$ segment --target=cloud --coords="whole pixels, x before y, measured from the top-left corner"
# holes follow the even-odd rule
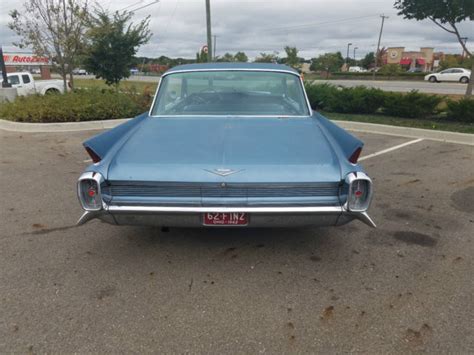
[[[457,53],[461,52],[460,46],[453,35],[445,32],[429,21],[421,21],[405,20],[397,15],[393,7],[393,0],[252,0],[211,0],[213,34],[217,35],[217,56],[228,52],[245,51],[251,58],[262,52],[282,52],[285,45],[297,46],[301,56],[309,58],[325,52],[341,51],[344,55],[348,42],[358,47],[357,53],[359,57],[375,49],[380,27],[380,13],[390,16],[385,23],[381,46],[404,46],[409,50],[416,50],[421,46],[430,46],[442,51]],[[153,36],[150,42],[140,48],[139,54],[151,57],[165,56],[193,58],[200,47],[206,43],[205,0],[160,0],[160,2],[137,11],[134,18],[137,22],[149,14]],[[8,11],[18,7],[18,0],[2,0],[2,7],[7,10],[0,15],[0,42],[8,49],[13,49],[10,45],[16,36],[5,26],[8,22]],[[101,7],[117,10],[128,7],[132,9],[151,2],[151,0],[100,0]],[[474,39],[473,24],[465,22],[460,27],[464,36]]]

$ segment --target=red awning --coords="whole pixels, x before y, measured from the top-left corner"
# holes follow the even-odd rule
[[[412,59],[410,58],[402,58],[400,62],[400,65],[410,65],[412,61]]]
[[[418,58],[417,61],[418,64],[421,65],[425,65],[425,59],[421,58]]]

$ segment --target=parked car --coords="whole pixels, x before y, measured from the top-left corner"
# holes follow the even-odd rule
[[[432,73],[425,76],[424,79],[426,81],[434,82],[451,81],[464,83],[468,83],[470,79],[471,74],[471,70],[466,69],[462,68],[450,68],[437,73]]]
[[[139,72],[140,71],[136,68],[132,68],[131,70],[130,68],[130,73],[133,75],[137,75]]]
[[[353,66],[349,67],[348,71],[351,72],[366,72],[368,71],[364,68],[359,66]]]
[[[250,227],[332,226],[345,224],[357,218],[370,226],[376,226],[367,213],[372,197],[372,181],[357,162],[363,146],[362,142],[320,114],[312,111],[300,76],[296,70],[284,65],[256,63],[210,63],[178,66],[167,71],[162,77],[150,111],[84,142],[84,146],[93,162],[79,178],[77,186],[79,201],[85,211],[78,224],[97,218],[112,224],[193,227],[229,226]]]
[[[418,67],[414,67],[409,69],[406,71],[409,73],[421,73],[424,71],[420,68]]]
[[[64,89],[63,80],[35,80],[32,75],[28,72],[12,72],[7,74],[7,78],[12,87],[17,89],[18,96],[24,96],[34,94],[41,94],[41,95],[53,93],[63,93]],[[4,81],[0,78],[0,83]],[[69,80],[68,83],[68,89],[69,87]]]
[[[30,73],[33,74],[41,74],[41,70],[38,68],[34,68],[30,70]]]
[[[88,75],[88,73],[85,69],[81,69],[77,68],[73,70],[73,74],[76,75]]]

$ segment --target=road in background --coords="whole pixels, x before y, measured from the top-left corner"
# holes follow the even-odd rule
[[[316,83],[328,83],[345,87],[365,86],[368,87],[377,88],[385,91],[408,92],[413,90],[417,90],[422,93],[431,93],[447,95],[464,95],[468,84],[440,82],[442,83],[433,83],[422,81],[392,81],[352,80],[317,80]]]
[[[365,86],[369,87],[378,88],[385,91],[405,92],[409,92],[413,90],[417,90],[423,93],[430,93],[448,95],[464,95],[468,84],[454,83],[448,83],[444,82],[440,83],[433,83],[422,81],[394,81],[350,80],[315,80],[314,83],[328,83],[345,87]],[[160,78],[159,76],[148,76],[134,75],[125,80],[133,81],[152,82],[158,82]],[[94,76],[88,75],[86,76],[76,76],[76,78],[94,79]]]

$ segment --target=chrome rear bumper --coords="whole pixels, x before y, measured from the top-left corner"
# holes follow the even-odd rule
[[[165,206],[132,206],[104,205],[104,209],[99,211],[86,211],[76,224],[80,225],[97,218],[111,224],[126,225],[147,225],[177,227],[203,227],[202,215],[206,212],[225,212],[230,213],[235,212],[248,213],[249,217],[248,227],[294,227],[317,226],[334,226],[346,224],[354,219],[358,219],[371,227],[376,228],[375,224],[366,212],[350,212],[339,206],[307,206],[285,207],[237,207]]]

